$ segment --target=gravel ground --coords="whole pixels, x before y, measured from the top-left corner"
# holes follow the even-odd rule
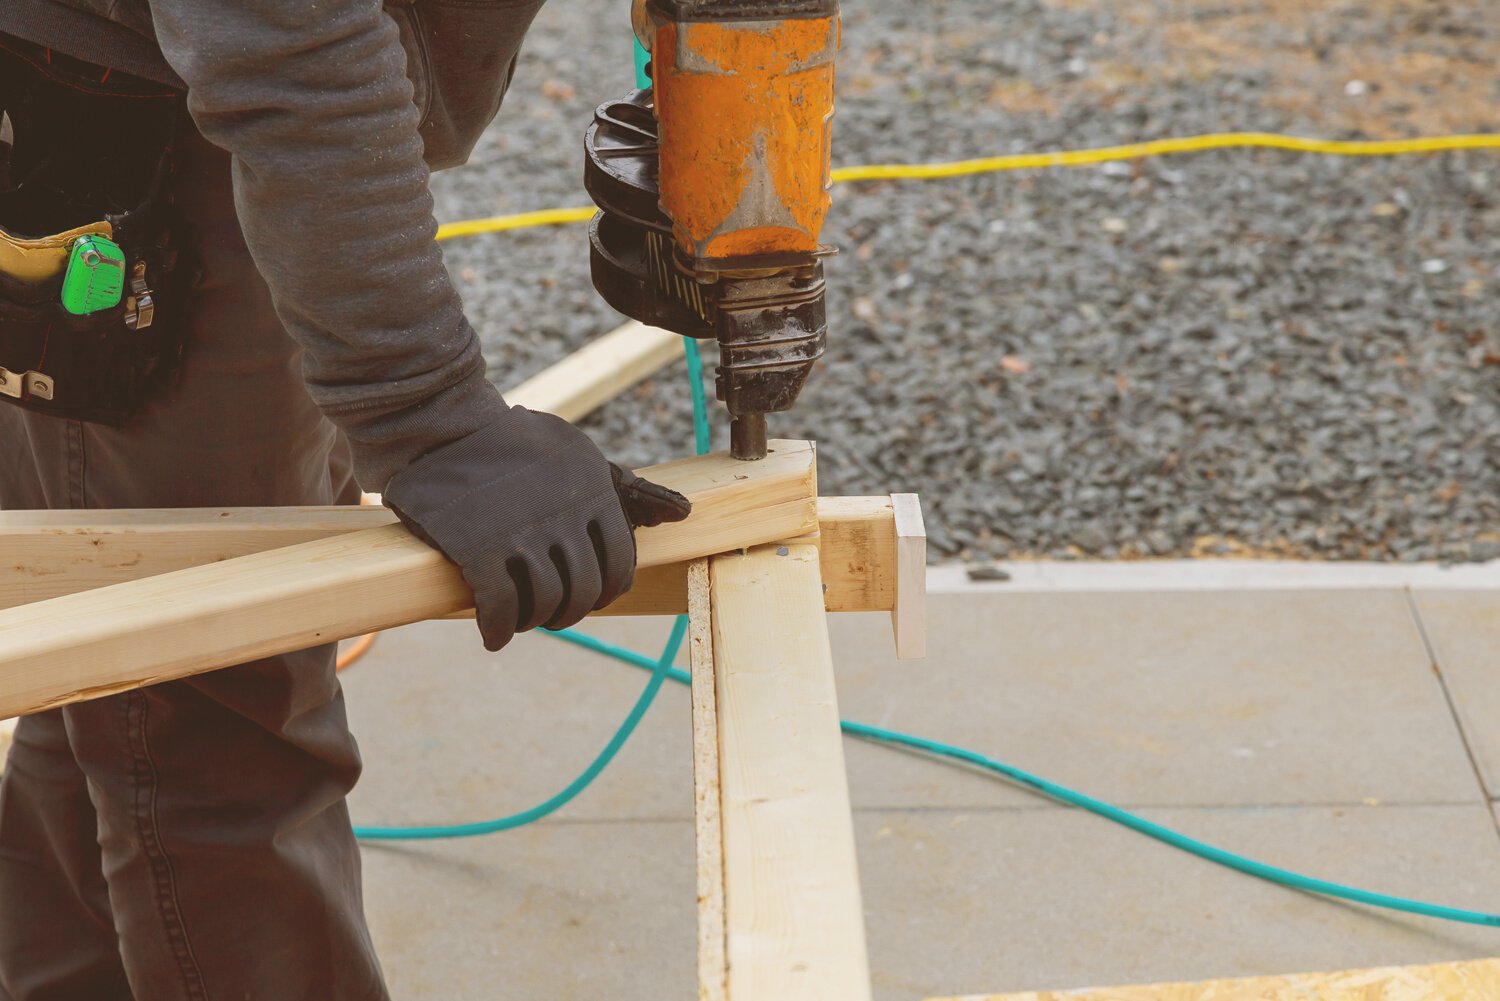
[[[844,251],[829,264],[830,351],[794,413],[772,419],[773,433],[819,439],[825,493],[921,492],[936,557],[1288,554],[1324,558],[1469,560],[1500,555],[1500,152],[1360,160],[1234,150],[1078,169],[838,187],[825,237]],[[1500,130],[1500,9],[1493,1],[1187,0],[851,0],[846,6],[835,163],[908,162],[1079,147],[1219,130],[1261,129],[1349,139]],[[540,16],[504,113],[468,166],[433,181],[442,220],[584,203],[580,136],[595,104],[629,87],[625,0],[555,0]],[[619,322],[590,288],[582,226],[481,237],[447,244],[448,260],[484,338],[496,383],[512,384]],[[638,465],[686,452],[691,437],[681,365],[590,417],[586,427],[611,454]]]

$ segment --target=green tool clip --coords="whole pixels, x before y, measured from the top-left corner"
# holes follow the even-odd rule
[[[102,235],[81,236],[71,247],[61,291],[61,303],[64,309],[76,315],[86,315],[113,308],[121,301],[125,279],[126,264],[121,247]]]

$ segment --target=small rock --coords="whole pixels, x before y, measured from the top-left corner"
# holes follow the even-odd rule
[[[1500,559],[1500,541],[1489,539],[1477,539],[1470,544],[1470,557],[1476,561],[1485,562]]]
[[[969,580],[977,582],[1006,582],[1012,579],[1009,572],[994,564],[988,564],[979,566],[969,567],[966,572]]]
[[[1095,525],[1085,525],[1074,532],[1071,541],[1081,550],[1088,553],[1097,553],[1106,548],[1110,543],[1109,537],[1102,529]]]
[[[1472,559],[1472,546],[1466,542],[1450,542],[1440,546],[1439,557],[1444,563],[1456,563],[1467,562]]]
[[[1146,533],[1145,538],[1146,547],[1151,554],[1157,556],[1165,556],[1173,552],[1175,548],[1171,538],[1164,532],[1159,530],[1151,530]]]

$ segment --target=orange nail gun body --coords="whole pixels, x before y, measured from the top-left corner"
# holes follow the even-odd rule
[[[636,13],[637,32],[651,53],[652,88],[601,106],[586,138],[586,185],[601,210],[590,231],[594,284],[609,303],[637,319],[693,337],[715,337],[721,346],[716,390],[734,418],[730,449],[739,459],[765,456],[765,413],[790,409],[824,347],[826,335],[822,257],[832,252],[818,240],[829,206],[829,141],[839,24],[837,0],[643,0]]]

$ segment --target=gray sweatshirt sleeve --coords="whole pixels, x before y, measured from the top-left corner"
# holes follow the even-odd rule
[[[377,0],[150,0],[156,31],[167,61],[189,86],[188,109],[205,137],[232,153],[236,206],[250,252],[269,286],[280,318],[304,350],[304,376],[315,402],[350,436],[361,485],[375,491],[416,458],[489,424],[506,405],[487,380],[480,346],[440,257],[418,122],[397,29]]]

